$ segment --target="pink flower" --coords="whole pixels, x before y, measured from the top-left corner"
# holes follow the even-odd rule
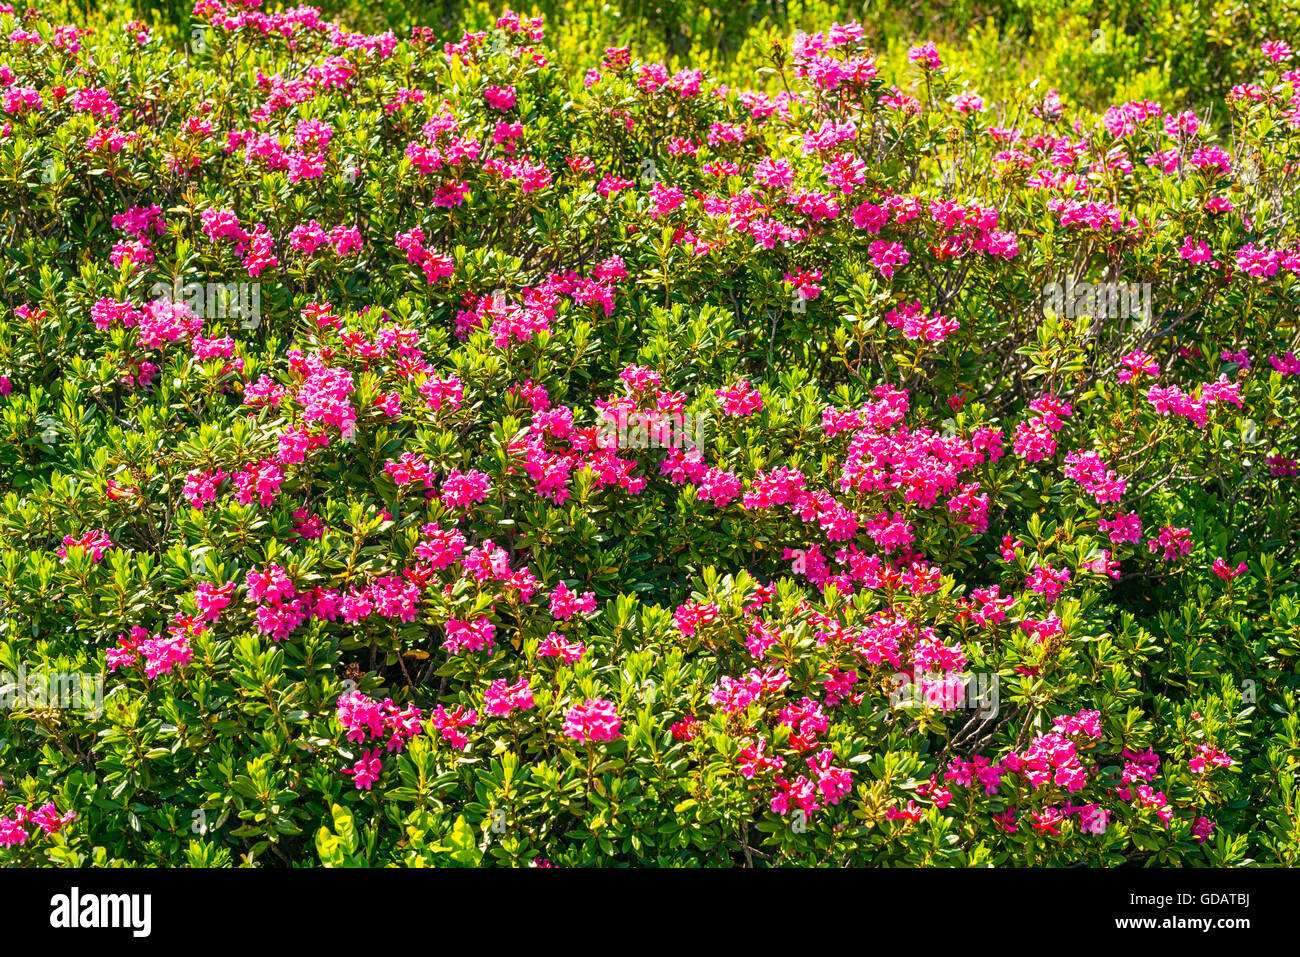
[[[1019,825],[1016,820],[1016,812],[1015,808],[1009,808],[1001,813],[991,815],[994,822],[1004,833],[1013,833],[1017,830]]]
[[[806,762],[817,778],[817,787],[826,803],[833,806],[838,804],[840,799],[850,793],[852,788],[852,772],[847,769],[832,767],[833,754],[830,749],[822,749],[816,756],[807,758]]]
[[[326,164],[326,157],[322,154],[293,151],[286,155],[288,167],[288,181],[293,184],[309,179],[317,179],[323,176]]]
[[[676,209],[685,202],[685,196],[679,188],[672,186],[666,186],[661,182],[656,182],[651,189],[649,195],[651,202],[650,215],[654,218],[658,218]]]
[[[550,611],[553,617],[559,620],[567,620],[575,614],[590,614],[595,611],[596,603],[594,592],[587,592],[580,595],[570,591],[562,580],[553,591],[550,602]]]
[[[570,708],[565,717],[563,732],[568,737],[578,741],[616,740],[620,735],[620,720],[613,702],[606,699],[597,698],[588,700]]]
[[[561,657],[566,664],[571,664],[579,660],[585,651],[585,646],[580,642],[570,642],[561,635],[552,631],[547,637],[540,642],[538,649],[538,655],[542,657]]]
[[[1161,552],[1164,560],[1173,561],[1190,553],[1192,546],[1190,529],[1169,526],[1161,529],[1159,536],[1148,541],[1148,546],[1151,553]]]
[[[734,714],[742,711],[757,699],[760,689],[733,677],[724,675],[720,678],[710,693],[708,702],[725,714]]]
[[[1001,596],[999,584],[985,588],[974,589],[969,600],[962,606],[964,610],[962,620],[968,618],[983,626],[1006,622],[1006,610],[1014,603],[1014,596]]]
[[[1111,542],[1115,544],[1126,543],[1137,543],[1141,537],[1141,522],[1137,513],[1128,513],[1117,516],[1114,520],[1098,520],[1098,530],[1108,535]]]
[[[222,611],[227,607],[232,599],[235,586],[235,582],[228,582],[219,586],[209,582],[201,582],[196,588],[194,596],[196,606],[201,616],[205,621],[214,622],[218,620]]]
[[[793,272],[784,274],[784,281],[792,285],[796,294],[804,300],[811,300],[817,298],[821,292],[821,287],[817,284],[823,276],[819,270],[806,270],[798,269]]]
[[[228,475],[223,471],[219,469],[209,472],[205,471],[190,473],[186,476],[182,491],[183,495],[192,507],[201,510],[205,504],[215,500],[217,487]]]
[[[40,93],[35,87],[19,87],[15,86],[4,92],[3,102],[0,108],[5,113],[20,115],[30,112],[41,112],[45,107]]]
[[[1292,51],[1289,44],[1281,40],[1271,40],[1263,43],[1260,48],[1265,57],[1274,62],[1280,62],[1291,57]]]
[[[1100,712],[1093,710],[1083,710],[1074,715],[1063,715],[1054,719],[1053,726],[1055,731],[1070,737],[1081,736],[1097,739],[1101,738]]]
[[[878,234],[888,221],[889,211],[883,206],[875,205],[869,202],[864,202],[854,209],[852,215],[854,224],[856,228],[865,230],[868,234]]]
[[[1240,371],[1245,372],[1251,369],[1252,361],[1248,352],[1245,349],[1234,352],[1226,349],[1221,351],[1220,356],[1221,361],[1230,363],[1234,363],[1240,367]]]
[[[509,716],[514,709],[527,710],[534,707],[534,701],[527,677],[522,677],[512,684],[508,683],[503,679],[494,680],[490,685],[485,697],[485,710],[487,714],[499,717]]]
[[[1113,560],[1109,551],[1104,549],[1100,553],[1100,557],[1090,562],[1084,563],[1083,567],[1099,575],[1104,575],[1116,579],[1120,578],[1119,563]]]
[[[1235,569],[1231,567],[1221,557],[1215,559],[1211,571],[1225,581],[1229,581],[1247,571],[1248,567],[1245,562],[1241,562]]]
[[[910,259],[910,254],[901,244],[882,240],[872,242],[868,249],[873,264],[885,278],[893,278],[895,266],[906,265]]]
[[[1017,430],[1013,442],[1013,450],[1028,462],[1035,462],[1054,456],[1058,447],[1053,434],[1054,430],[1047,417],[1037,417],[1030,420]]]
[[[485,90],[484,97],[489,106],[502,111],[506,111],[512,108],[516,102],[516,91],[512,86],[506,85],[504,86],[490,86]]]
[[[373,784],[377,781],[382,770],[382,765],[379,757],[381,752],[378,748],[364,753],[361,759],[357,761],[351,769],[343,769],[343,774],[353,777],[356,790],[370,790]]]
[[[458,470],[452,470],[441,486],[441,497],[446,504],[454,508],[463,508],[484,501],[492,491],[492,485],[487,475],[476,470],[463,473]]]
[[[823,167],[823,172],[829,184],[834,187],[838,188],[843,195],[850,195],[856,186],[865,182],[866,176],[866,164],[851,154],[847,153],[835,157]]]
[[[1197,746],[1197,755],[1189,760],[1189,770],[1195,774],[1204,774],[1214,767],[1231,767],[1235,762],[1224,752],[1211,745],[1202,744]]]
[[[285,478],[285,474],[274,459],[264,459],[258,462],[249,464],[233,476],[237,500],[243,504],[251,504],[256,501],[263,507],[271,507]]]
[[[607,175],[600,182],[597,187],[597,191],[602,197],[607,198],[614,194],[632,186],[633,180],[624,179],[611,175]]]
[[[109,652],[109,666],[111,670],[124,665],[137,663],[139,656],[143,656],[145,675],[151,679],[171,672],[173,668],[189,665],[193,654],[189,634],[175,634],[164,637],[160,636],[148,637],[145,630],[133,628],[133,639],[119,639],[119,648]]]
[[[1105,833],[1109,822],[1110,812],[1096,804],[1088,804],[1079,809],[1080,829],[1085,833],[1093,835],[1100,835]]]
[[[487,617],[482,616],[472,621],[461,621],[453,618],[449,620],[446,626],[447,635],[442,646],[452,655],[457,655],[464,651],[475,652],[493,647],[495,643],[495,627]]]
[[[884,320],[890,326],[899,330],[907,339],[940,342],[960,328],[958,321],[937,313],[927,317],[918,302],[904,303],[885,313]]]
[[[417,453],[408,452],[403,454],[396,460],[388,460],[385,464],[384,470],[393,480],[396,485],[401,486],[418,482],[431,489],[432,485],[429,466],[422,456]]]
[[[1003,770],[1000,765],[992,763],[988,758],[978,755],[969,761],[959,758],[953,759],[944,775],[945,779],[964,787],[970,787],[977,784],[983,788],[986,796],[996,795],[1001,784]]]
[[[1051,565],[1046,563],[1035,565],[1027,584],[1030,590],[1043,596],[1046,601],[1050,603],[1056,600],[1064,589],[1064,584],[1070,580],[1071,575],[1069,568],[1053,569]]]
[[[24,845],[31,835],[23,828],[18,820],[7,817],[0,817],[0,847],[11,847]]]
[[[729,389],[720,389],[715,392],[721,401],[724,414],[731,416],[746,416],[758,411],[763,407],[762,397],[758,390],[745,380],[742,380]]]
[[[1179,257],[1196,264],[1214,264],[1212,251],[1204,240],[1194,241],[1191,237],[1187,237],[1179,251]]]
[[[90,555],[92,562],[99,562],[106,551],[115,547],[104,530],[92,530],[84,533],[79,537],[68,535],[64,536],[62,545],[58,550],[58,554],[62,563],[66,564],[68,557],[67,548],[72,547],[79,547]]]
[[[1119,502],[1127,488],[1126,480],[1117,476],[1114,470],[1109,469],[1098,453],[1092,451],[1070,453],[1066,458],[1065,476],[1069,479],[1079,482],[1087,492],[1094,496],[1099,504]]]
[[[241,227],[238,219],[231,209],[209,208],[201,214],[200,219],[204,234],[214,243],[226,241],[244,242],[248,235]]]
[[[776,189],[782,189],[792,185],[794,178],[793,168],[787,159],[773,159],[769,157],[758,161],[754,171],[754,178],[759,184]]]
[[[360,692],[352,692],[341,697],[336,706],[336,718],[347,733],[347,740],[354,742],[363,742],[369,740],[386,743],[388,752],[400,752],[406,741],[419,734],[421,727],[421,710],[413,706],[400,708],[389,698],[379,703]]]
[[[1035,638],[1036,643],[1041,643],[1062,632],[1062,622],[1054,613],[1042,620],[1037,620],[1033,618],[1026,618],[1020,623],[1020,627]]]
[[[1280,359],[1272,354],[1268,357],[1270,363],[1273,367],[1280,375],[1285,376],[1296,374],[1300,374],[1300,359],[1295,356],[1293,352],[1289,351]]]
[[[148,632],[139,626],[132,626],[130,637],[119,634],[117,647],[106,650],[106,663],[109,671],[113,671],[120,667],[132,665],[138,660],[140,642],[148,637]]]
[[[88,113],[94,116],[116,121],[121,113],[120,108],[112,99],[107,89],[100,87],[85,87],[76,90],[70,99],[69,104],[74,111]]]
[[[459,729],[478,724],[478,715],[476,711],[457,705],[449,713],[442,705],[438,705],[429,720],[429,725],[440,734],[442,738],[458,750],[464,748],[468,743],[468,739]]]
[[[431,566],[435,570],[441,570],[460,560],[466,550],[466,539],[460,531],[455,528],[444,530],[436,522],[421,527],[421,541],[416,547],[416,555]]]
[[[45,835],[51,835],[59,832],[68,824],[77,819],[77,813],[71,810],[60,816],[56,806],[53,802],[48,802],[34,812],[29,812],[27,816],[29,821],[36,824]],[[19,809],[25,810],[22,805]]]
[[[304,356],[295,349],[290,351],[290,361],[305,375],[295,398],[303,406],[302,421],[306,427],[321,423],[335,427],[345,441],[355,436],[356,410],[350,405],[349,398],[354,386],[353,374],[345,369],[328,367],[319,355]]]
[[[758,774],[765,771],[778,771],[784,766],[785,760],[781,756],[765,754],[769,741],[760,737],[755,743],[741,750],[739,756],[739,770],[746,779],[752,779]],[[691,729],[691,737],[694,737],[694,725]]]
[[[463,400],[463,389],[461,381],[455,376],[451,376],[444,379],[436,376],[431,376],[419,386],[419,391],[432,410],[439,411],[446,405],[450,410],[459,408]]]
[[[720,509],[741,496],[742,488],[741,479],[734,473],[711,466],[705,470],[697,485],[697,496],[702,500],[711,502]]]
[[[1159,772],[1161,761],[1152,749],[1142,753],[1133,752],[1125,748],[1120,755],[1126,760],[1121,770],[1120,780],[1122,785],[1144,781],[1148,782],[1154,779]]]
[[[257,407],[264,406],[277,407],[282,399],[287,395],[287,391],[264,374],[256,381],[245,386],[244,391],[244,401],[246,405]]]
[[[886,811],[885,816],[886,820],[899,820],[914,823],[920,820],[924,814],[924,810],[913,801],[909,799],[905,807],[899,808],[891,806]],[[777,809],[774,802],[773,810]]]
[[[924,69],[938,69],[942,67],[942,60],[933,41],[927,41],[921,44],[913,46],[908,50],[908,59],[912,62],[918,64]]]
[[[1154,378],[1160,376],[1160,367],[1151,356],[1141,351],[1134,351],[1122,357],[1121,362],[1124,367],[1118,374],[1119,382],[1127,383],[1143,375],[1150,376]]]

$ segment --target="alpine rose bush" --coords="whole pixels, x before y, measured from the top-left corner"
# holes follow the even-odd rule
[[[0,863],[74,865],[664,865],[1293,865],[1300,861],[1297,550],[1300,63],[1280,39],[1236,52],[1251,74],[1220,102],[1126,101],[1094,112],[1043,85],[994,100],[924,38],[886,58],[853,21],[778,38],[749,86],[610,48],[576,69],[560,64],[542,20],[506,11],[466,31],[357,32],[309,7],[262,9],[259,0],[198,0],[193,37],[100,17],[86,26],[0,5],[0,180],[4,253],[0,340]],[[103,692],[67,706],[67,675]],[[1101,308],[1093,290],[1121,288],[1129,309]]]

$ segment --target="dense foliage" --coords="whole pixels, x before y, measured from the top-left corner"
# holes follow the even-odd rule
[[[752,22],[724,80],[615,46],[583,56],[580,23],[549,38],[539,17],[465,11],[471,29],[358,33],[314,10],[200,0],[189,19],[63,21],[42,8],[0,14],[0,536],[0,863],[97,865],[696,865],[1295,864],[1300,853],[1296,449],[1300,74],[1282,28],[1233,42],[1222,99],[1207,81],[1201,103],[1128,99],[1092,110],[1085,90],[999,81],[990,90],[923,39],[878,50],[854,21],[784,35]],[[93,698],[68,705],[69,677],[84,676]]]

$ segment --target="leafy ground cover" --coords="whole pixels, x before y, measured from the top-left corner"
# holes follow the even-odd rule
[[[555,20],[468,6],[448,25],[352,28],[348,13],[201,0],[192,10],[61,16],[57,5],[0,13],[0,535],[0,863],[34,865],[354,866],[1294,864],[1300,847],[1296,454],[1299,87],[1288,6],[1221,41],[1210,29],[1179,36],[1163,66],[1142,71],[1144,52],[1070,69],[1066,42],[1037,84],[992,71],[988,30],[1026,29],[1014,16],[937,44],[845,18],[781,29],[808,12],[752,10],[706,71],[654,32],[608,40],[571,7]],[[1217,42],[1223,58],[1179,60]]]

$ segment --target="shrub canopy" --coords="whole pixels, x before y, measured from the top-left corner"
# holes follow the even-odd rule
[[[769,41],[767,73],[726,80],[612,46],[578,63],[572,23],[553,45],[540,20],[507,12],[470,31],[355,32],[315,10],[199,0],[191,33],[112,17],[73,27],[35,10],[0,15],[0,221],[5,249],[0,328],[0,863],[77,865],[695,865],[1294,864],[1300,851],[1296,447],[1300,73],[1281,39],[1234,50],[1247,80],[1193,108],[1133,98],[1093,111],[1045,83],[984,93],[931,42],[881,53],[851,21]]]

